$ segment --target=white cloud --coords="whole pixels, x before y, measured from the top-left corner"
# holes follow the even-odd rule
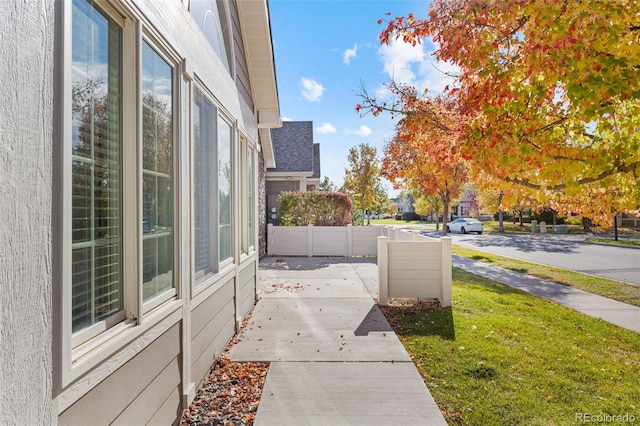
[[[290,117],[286,116],[282,116],[281,119],[283,121],[292,121],[294,120]]]
[[[347,129],[346,132],[348,134],[354,134],[360,136],[365,137],[371,134],[372,130],[368,127],[364,125],[361,125],[359,129],[354,131],[354,130]]]
[[[377,50],[384,67],[384,71],[390,78],[398,83],[410,84],[416,87],[419,92],[427,88],[431,91],[443,91],[445,86],[453,83],[453,79],[446,74],[455,74],[458,70],[456,66],[443,62],[437,62],[431,54],[434,49],[427,49],[424,43],[413,46],[400,40],[394,40],[388,45],[383,45]],[[430,42],[429,46],[434,47]]]
[[[390,78],[399,83],[413,84],[417,76],[412,69],[412,64],[416,63],[420,64],[425,61],[425,55],[424,46],[420,44],[413,46],[411,44],[395,40],[388,44],[381,45],[378,51],[384,66],[384,70]]]
[[[325,89],[321,84],[314,80],[305,77],[301,77],[301,83],[303,88],[302,91],[302,95],[308,100],[312,102],[319,102]]]
[[[321,125],[316,127],[316,131],[321,134],[323,134],[336,133],[336,129],[332,124],[327,122],[323,122]]]
[[[357,55],[357,48],[358,48],[357,44],[354,44],[353,48],[349,49],[346,49],[343,54],[343,63],[348,64],[349,64],[351,59],[356,57]]]

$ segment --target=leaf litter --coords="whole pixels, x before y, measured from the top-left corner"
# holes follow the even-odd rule
[[[235,362],[228,356],[228,352],[231,347],[242,339],[242,335],[251,315],[247,315],[240,332],[233,337],[222,354],[219,355],[216,362],[203,382],[195,397],[183,414],[181,421],[181,426],[252,426],[254,422],[267,373],[270,362]]]

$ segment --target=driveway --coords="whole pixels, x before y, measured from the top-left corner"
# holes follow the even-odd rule
[[[640,250],[635,248],[618,246],[595,244],[584,241],[586,235],[538,234],[494,234],[472,235],[449,234],[452,238],[454,244],[491,253],[546,265],[553,266],[636,285],[640,285]],[[440,236],[434,232],[428,232],[429,236]]]

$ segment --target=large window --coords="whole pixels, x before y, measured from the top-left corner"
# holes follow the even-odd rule
[[[217,111],[215,105],[197,86],[194,90],[193,121],[193,141],[194,187],[193,191],[194,203],[194,265],[195,277],[199,282],[217,271],[218,258],[217,253],[217,219],[216,215],[217,207],[216,187],[217,171],[217,145],[216,141],[217,125]]]
[[[145,41],[142,48],[142,98],[143,116],[142,120],[143,136],[142,146],[143,164],[142,176],[143,188],[142,198],[143,214],[142,222],[143,240],[143,298],[145,302],[174,287],[173,264],[173,221],[174,223],[172,164],[173,159],[172,92],[172,67],[156,53]]]
[[[72,0],[71,5],[71,90],[70,140],[65,147],[64,193],[70,195],[70,205],[64,204],[65,223],[70,225],[70,232],[65,232],[64,276],[66,281],[63,306],[69,306],[64,313],[65,333],[70,333],[69,347],[76,348],[128,317],[139,318],[147,311],[176,295],[174,279],[174,183],[173,68],[147,41],[138,46],[132,43],[136,38],[131,27],[125,28],[123,18],[104,1]],[[139,51],[142,58],[140,65],[134,59]],[[91,344],[78,349],[78,355],[89,348]],[[136,129],[142,129],[141,139]],[[138,75],[142,84],[137,87]]]
[[[232,214],[232,178],[233,172],[231,160],[232,146],[232,126],[223,119],[219,119],[218,124],[218,186],[219,230],[219,259],[221,264],[232,257],[232,224],[231,220]]]
[[[74,1],[72,9],[72,127],[71,188],[72,200],[71,273],[72,277],[71,326],[73,332],[94,328],[105,329],[105,322],[119,321],[124,318],[122,270],[122,173],[121,169],[122,121],[122,57],[121,53],[122,37],[121,28],[111,19],[85,1]]]
[[[196,86],[194,90],[193,113],[193,174],[194,178],[193,199],[194,219],[193,230],[194,252],[194,271],[197,284],[205,282],[208,277],[218,272],[220,267],[233,258],[232,229],[232,206],[233,172],[232,163],[233,129],[229,123],[219,116],[218,109],[209,96]]]
[[[191,0],[190,5],[190,11],[192,16],[203,32],[205,36],[221,61],[228,70],[230,70],[230,60],[231,56],[230,47],[229,27],[224,2],[223,0]]]
[[[248,147],[247,150],[247,170],[246,174],[247,178],[247,193],[246,197],[247,203],[247,244],[249,250],[255,249],[255,204],[256,200],[255,187],[255,179],[254,152],[252,148]]]
[[[253,149],[249,145],[247,139],[243,136],[240,143],[240,164],[241,168],[240,175],[241,183],[240,181],[241,224],[240,222],[241,252],[247,254],[255,248],[255,229],[254,218],[255,210],[254,206],[255,198],[254,167]]]

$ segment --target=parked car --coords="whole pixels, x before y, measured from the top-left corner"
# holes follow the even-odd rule
[[[476,232],[481,235],[484,230],[484,226],[479,220],[471,218],[458,218],[452,222],[447,224],[447,232],[458,232],[464,234],[471,232]]]

